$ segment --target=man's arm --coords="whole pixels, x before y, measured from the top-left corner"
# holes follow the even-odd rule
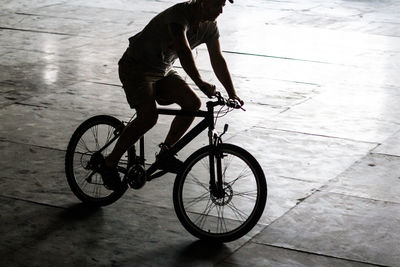
[[[234,87],[232,81],[231,76],[229,71],[225,60],[221,52],[220,46],[219,39],[217,39],[207,43],[207,46],[209,54],[212,67],[218,79],[224,87],[226,90],[230,98],[235,99],[239,99],[237,100],[241,101],[239,97],[237,95]]]
[[[173,42],[174,48],[179,58],[180,62],[182,66],[185,71],[195,83],[199,88],[201,90],[209,97],[215,94],[215,86],[203,81],[197,68],[187,39],[184,27],[178,24],[173,23],[169,25],[169,32]]]

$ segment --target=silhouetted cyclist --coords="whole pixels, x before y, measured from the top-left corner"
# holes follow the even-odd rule
[[[124,129],[113,150],[106,158],[100,172],[106,186],[110,189],[116,189],[120,184],[120,178],[116,167],[123,154],[143,135],[155,125],[158,119],[156,102],[161,105],[178,104],[183,110],[196,111],[202,106],[198,95],[172,67],[174,62],[178,57],[184,70],[202,92],[210,98],[216,93],[216,86],[203,80],[196,66],[191,50],[204,42],[207,46],[212,67],[216,76],[224,87],[230,98],[235,99],[243,103],[236,94],[226,62],[221,52],[219,40],[219,32],[216,21],[217,17],[222,13],[225,5],[225,0],[193,0],[174,5],[154,17],[143,30],[129,39],[129,46],[119,62],[119,75],[130,107],[136,109],[137,117]],[[159,157],[182,137],[191,124],[194,118],[186,116],[175,116],[164,142],[160,146]],[[177,172],[183,163],[171,155],[165,161],[161,168],[173,172]],[[229,0],[232,4],[234,0]]]

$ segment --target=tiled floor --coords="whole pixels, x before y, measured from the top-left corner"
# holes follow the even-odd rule
[[[227,4],[218,22],[221,35],[221,46],[238,92],[245,102],[246,112],[236,111],[220,120],[219,129],[227,122],[230,126],[224,141],[242,146],[257,158],[267,175],[268,199],[265,211],[258,225],[245,237],[227,244],[205,244],[188,234],[175,216],[172,200],[173,175],[169,175],[149,183],[139,191],[130,190],[116,204],[95,210],[82,206],[69,189],[64,175],[64,159],[67,143],[75,128],[88,117],[99,114],[108,114],[128,120],[132,113],[127,104],[117,74],[117,62],[128,44],[127,39],[142,28],[158,12],[177,2],[172,0],[150,1],[105,0],[93,1],[71,0],[2,0],[0,15],[0,184],[1,193],[0,266],[209,266],[400,266],[400,104],[400,3],[394,0],[380,1],[344,1],[302,0],[298,1],[236,0],[234,5]],[[146,151],[151,159],[167,131],[169,120],[161,117],[158,125],[148,133]],[[194,52],[197,65],[206,80],[219,85],[211,70],[205,45]],[[204,135],[178,155],[183,159],[206,140]],[[193,84],[177,63],[177,70]]]

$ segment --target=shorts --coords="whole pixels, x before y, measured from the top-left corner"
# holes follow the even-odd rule
[[[121,81],[126,95],[127,101],[131,108],[134,108],[150,99],[155,99],[155,91],[157,87],[157,82],[166,77],[175,76],[179,79],[183,79],[176,71],[172,69],[164,73],[152,71],[147,67],[131,58],[125,53],[119,62],[119,77]]]

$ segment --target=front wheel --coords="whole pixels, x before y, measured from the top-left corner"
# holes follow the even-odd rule
[[[184,163],[183,171],[178,176],[174,183],[173,198],[175,211],[180,221],[187,231],[200,239],[218,242],[230,242],[243,236],[255,226],[263,213],[267,197],[267,187],[263,170],[255,158],[247,151],[237,146],[229,144],[220,144],[215,154],[213,146],[206,146],[193,153]],[[210,188],[210,157],[221,158],[221,171],[223,194],[216,195]]]

